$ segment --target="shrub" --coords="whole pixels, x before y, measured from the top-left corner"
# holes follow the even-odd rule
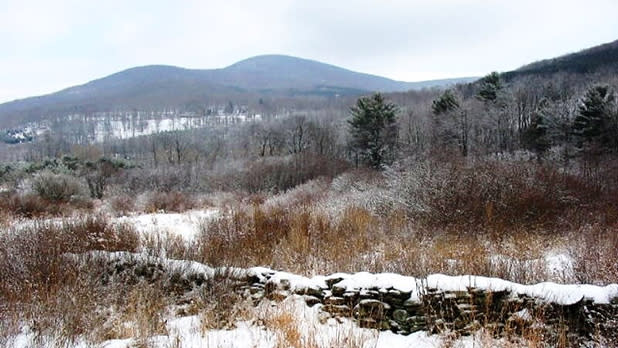
[[[518,163],[481,162],[464,165],[452,163],[442,164],[421,163],[411,170],[387,173],[391,195],[383,199],[391,199],[417,221],[434,226],[458,225],[468,230],[472,227],[495,228],[525,227],[532,228],[555,226],[564,220],[565,213],[577,213],[583,204],[591,203],[590,188],[580,179],[556,169],[529,163]]]
[[[116,213],[120,214],[125,215],[131,212],[135,211],[135,201],[134,197],[127,195],[118,195],[120,196],[113,197],[110,202],[112,208]]]
[[[72,198],[81,194],[81,186],[75,177],[62,174],[55,174],[48,172],[37,174],[34,179],[32,185],[33,190],[42,198],[51,202],[69,202]]]
[[[96,216],[89,216],[72,221],[59,223],[55,222],[37,222],[21,230],[10,233],[0,234],[0,264],[2,268],[0,272],[0,283],[16,295],[29,292],[28,289],[47,289],[63,282],[64,278],[71,275],[64,258],[67,253],[82,253],[94,250],[115,251],[136,251],[139,243],[139,237],[136,231],[127,225],[114,225],[108,222],[105,218]]]
[[[191,195],[181,192],[156,192],[149,195],[148,199],[145,206],[145,211],[150,212],[156,212],[160,211],[171,212],[183,212],[192,209],[196,206],[196,201]]]

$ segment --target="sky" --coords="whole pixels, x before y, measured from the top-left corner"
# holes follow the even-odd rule
[[[20,98],[50,93],[136,66],[163,64],[198,69],[221,68],[243,59],[262,54],[286,54],[320,61],[353,70],[405,81],[417,81],[449,77],[481,76],[492,71],[509,71],[536,60],[554,57],[618,39],[618,0],[290,0],[200,0],[52,0],[0,0],[0,103]]]

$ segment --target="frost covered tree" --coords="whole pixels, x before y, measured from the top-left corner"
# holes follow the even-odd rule
[[[381,94],[377,93],[374,95],[358,99],[357,104],[350,109],[352,117],[348,122],[350,126],[351,142],[351,147],[361,162],[376,169],[380,169],[394,161],[398,135],[397,116],[398,108],[395,104],[386,101]]]
[[[468,142],[469,124],[466,110],[460,109],[460,104],[456,97],[451,90],[447,90],[432,102],[432,112],[434,116],[433,120],[434,134],[435,141],[440,145],[448,147],[453,144],[457,146],[461,155],[465,157],[468,153]]]

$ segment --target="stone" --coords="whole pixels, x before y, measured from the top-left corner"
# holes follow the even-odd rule
[[[248,288],[250,294],[254,294],[265,291],[264,290],[264,288],[262,287],[252,286]]]
[[[333,285],[331,288],[332,294],[336,296],[341,296],[345,293],[347,289],[343,286],[337,285]]]
[[[323,298],[324,295],[322,289],[310,287],[309,287],[305,289],[304,294],[306,295],[313,296],[319,298]]]
[[[330,296],[332,297],[325,298],[324,303],[326,305],[344,305],[349,302],[344,298],[342,297]]]
[[[359,294],[356,292],[349,291],[342,294],[343,298],[344,298],[349,302],[353,302],[358,298]]]
[[[360,301],[358,305],[354,309],[354,314],[359,318],[372,318],[377,320],[381,320],[386,318],[386,314],[390,309],[390,305],[375,299],[366,299]]]
[[[303,298],[306,304],[310,307],[312,307],[317,304],[321,303],[321,301],[319,298],[309,295],[304,295]]]
[[[381,292],[374,290],[363,290],[359,293],[359,297],[362,299],[378,299],[382,298],[382,294],[379,293]]]
[[[400,322],[405,322],[408,317],[408,312],[405,310],[402,309],[398,309],[394,311],[393,312],[392,316],[395,321]]]
[[[326,305],[322,308],[326,311],[336,316],[351,317],[352,315],[352,311],[349,306],[343,305]]]
[[[291,286],[290,281],[287,279],[282,279],[279,281],[279,285],[278,288],[284,290],[289,290]]]
[[[336,284],[342,281],[344,279],[341,277],[333,277],[331,278],[327,278],[325,281],[326,285],[327,283],[328,288],[331,288]]]

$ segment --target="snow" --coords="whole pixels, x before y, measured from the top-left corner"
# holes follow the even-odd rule
[[[218,213],[218,209],[209,209],[205,210],[192,210],[181,213],[159,213],[143,214],[119,217],[114,219],[114,223],[122,224],[126,223],[132,225],[139,233],[146,234],[152,234],[157,233],[163,235],[169,234],[182,237],[186,240],[192,240],[200,233],[201,227],[206,221],[216,217]]]
[[[618,284],[612,284],[605,286],[601,286],[581,284],[559,284],[552,282],[546,282],[530,285],[523,285],[497,278],[467,275],[461,276],[451,276],[440,274],[434,274],[424,278],[418,278],[389,273],[375,274],[364,272],[353,274],[340,273],[326,277],[320,276],[309,278],[277,271],[269,282],[279,283],[283,280],[287,280],[292,290],[312,288],[326,288],[326,279],[343,278],[333,286],[349,291],[359,291],[363,289],[375,289],[379,291],[386,291],[392,289],[411,294],[410,301],[419,301],[423,291],[428,288],[444,291],[466,291],[470,288],[492,291],[508,291],[515,295],[519,294],[534,297],[559,304],[568,305],[573,304],[583,299],[589,299],[596,303],[608,303],[614,298],[618,297]]]
[[[352,346],[385,348],[408,347],[439,347],[446,341],[460,347],[491,346],[500,343],[480,331],[475,335],[455,339],[419,332],[406,336],[360,328],[348,319],[324,319],[320,304],[307,308],[302,296],[292,295],[281,303],[263,302],[255,309],[254,318],[247,321],[238,321],[235,328],[230,330],[207,330],[202,328],[200,316],[175,317],[172,310],[168,311],[166,334],[148,338],[149,347],[224,347],[243,348],[248,347],[268,348],[281,346],[281,339],[285,336],[282,329],[268,324],[268,317],[286,312],[294,317],[293,323],[307,345],[318,347],[347,346],[352,341]],[[531,285],[522,285],[496,278],[472,276],[449,276],[441,274],[434,274],[422,279],[390,273],[375,274],[366,272],[351,274],[339,273],[328,276],[305,277],[285,272],[279,272],[264,267],[224,269],[230,275],[240,277],[250,275],[278,284],[288,284],[292,290],[312,288],[327,289],[327,281],[336,281],[335,286],[348,290],[362,291],[369,289],[380,291],[398,290],[410,294],[410,300],[417,301],[424,290],[430,288],[446,291],[464,291],[471,287],[495,291],[508,290],[517,294],[525,294],[563,304],[572,304],[586,297],[598,303],[606,303],[618,296],[618,283],[603,287],[591,285],[562,285],[548,282]],[[166,259],[147,255],[124,252],[97,252],[87,253],[91,257],[103,257],[113,261],[140,258],[164,263],[169,270],[190,273],[200,273],[212,278],[218,270],[197,262]],[[25,326],[21,333],[12,340],[9,346],[18,348],[35,346],[44,347],[54,347],[56,342],[53,338],[46,337],[42,341]],[[104,342],[99,346],[109,348],[122,348],[135,346],[136,341],[132,339],[115,339]],[[524,310],[517,314],[523,319],[529,318],[529,313]],[[77,341],[72,347],[88,347],[87,343]]]
[[[157,213],[141,214],[111,218],[113,224],[128,224],[134,227],[139,234],[146,235],[150,235],[157,234],[163,237],[170,235],[182,237],[186,241],[194,240],[199,234],[204,223],[211,219],[215,218],[220,212],[216,209],[207,209],[203,210],[191,210],[180,213]],[[12,225],[11,228],[16,231],[32,228],[39,224],[44,225],[50,224],[60,226],[65,222],[68,222],[79,217],[57,217],[37,220],[31,219],[16,220]]]
[[[523,269],[528,270],[534,270],[545,275],[547,280],[565,282],[570,282],[575,280],[575,260],[568,253],[554,250],[549,250],[543,257],[534,259],[519,259],[500,254],[490,256],[489,261],[494,268],[503,268],[510,273],[512,278],[516,277],[517,273]],[[448,260],[455,263],[458,260]]]
[[[466,291],[471,288],[490,291],[508,291],[515,295],[519,294],[533,297],[558,304],[565,305],[573,304],[583,299],[587,299],[597,303],[609,303],[613,299],[618,297],[618,284],[603,286],[584,284],[559,284],[552,282],[545,282],[529,285],[520,284],[497,278],[470,275],[456,276],[450,276],[442,274],[433,274],[423,278],[418,278],[391,273],[375,273],[361,272],[353,274],[338,273],[327,276],[306,277],[290,273],[277,271],[262,267],[255,267],[246,269],[236,268],[225,268],[226,272],[238,275],[244,274],[254,275],[263,280],[270,274],[268,282],[276,285],[285,283],[289,284],[290,290],[295,291],[310,289],[326,289],[328,280],[339,280],[333,287],[341,288],[345,291],[359,291],[367,289],[373,289],[383,292],[393,289],[410,294],[410,301],[420,301],[420,297],[427,288],[434,289],[441,291]],[[209,275],[214,274],[215,270],[205,265],[196,262],[180,260],[160,259],[155,260],[163,260],[169,264],[171,268]],[[123,252],[109,253],[98,252],[102,255],[107,255],[111,258],[142,257],[153,257],[144,255]]]
[[[407,336],[397,335],[390,332],[378,332],[374,330],[360,328],[348,320],[337,321],[332,319],[324,323],[319,322],[319,307],[307,308],[300,297],[293,297],[280,304],[276,308],[269,304],[262,308],[258,308],[264,317],[275,315],[284,311],[292,314],[294,319],[293,326],[300,334],[300,341],[310,346],[319,347],[347,346],[385,348],[412,347],[424,348],[439,347],[444,337],[436,335],[429,335],[425,332],[418,332]],[[155,348],[173,347],[186,348],[212,347],[223,348],[273,348],[283,346],[285,334],[280,328],[258,325],[251,321],[238,321],[234,329],[228,330],[208,330],[202,332],[200,317],[196,315],[177,318],[170,318],[167,322],[167,335],[154,336],[148,339],[148,346]],[[99,346],[105,348],[129,348],[135,346],[136,340],[132,339],[114,339],[102,342]],[[41,346],[33,341],[33,334],[23,333],[15,339],[14,348],[30,347],[34,345]],[[467,337],[457,340],[462,347],[473,347],[474,337]],[[76,342],[73,347],[79,348],[88,346],[83,342]],[[48,339],[46,347],[54,346],[54,339]]]

